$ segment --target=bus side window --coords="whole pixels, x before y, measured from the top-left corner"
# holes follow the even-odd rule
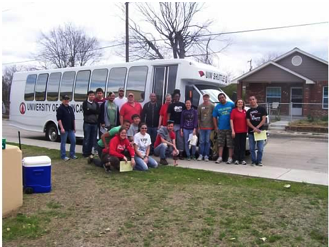
[[[96,69],[94,70],[93,70],[91,79],[90,88],[89,90],[91,90],[95,92],[97,88],[102,88],[105,93],[105,86],[107,79],[108,73],[108,69]]]
[[[163,104],[164,100],[164,93],[165,75],[165,67],[155,67],[154,70],[154,76],[153,87],[153,91],[156,95],[157,97],[157,101],[160,105]]]
[[[60,88],[60,101],[64,95],[68,95],[72,100],[73,81],[74,83],[75,75],[76,75],[75,71],[66,71],[68,72],[64,72],[63,75]]]
[[[87,99],[88,83],[89,85],[90,76],[91,72],[89,70],[85,70],[83,71],[79,71],[77,74],[76,80],[74,97],[74,101],[83,101]]]
[[[59,72],[55,72],[57,73],[52,73],[50,74],[48,83],[47,88],[47,100],[50,101],[56,101],[58,100],[59,86],[60,81],[61,77],[62,74]]]
[[[127,68],[123,68],[125,67],[121,68],[112,68],[110,71],[110,73],[107,86],[107,93],[112,92],[116,93],[117,94],[119,88],[124,88],[125,80],[126,80]]]
[[[26,82],[25,88],[25,92],[24,99],[26,101],[33,101],[34,99],[34,90],[37,77],[37,75],[35,74],[31,75],[28,75]]]
[[[46,73],[44,74],[39,74],[38,77],[37,82],[35,88],[35,100],[38,101],[44,101],[45,99],[46,91],[46,87],[49,75]]]
[[[130,94],[128,93],[133,93],[134,95],[135,100],[138,101],[142,102],[144,100],[145,96],[145,86],[147,78],[148,67],[146,66],[137,66],[135,67],[131,67],[129,70],[127,86],[126,91],[126,95]]]

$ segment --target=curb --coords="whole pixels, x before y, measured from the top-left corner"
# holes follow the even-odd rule
[[[323,133],[305,132],[297,132],[283,131],[269,130],[269,137],[273,136],[276,137],[288,137],[305,138],[311,138],[315,139],[328,140],[328,135],[327,133]]]

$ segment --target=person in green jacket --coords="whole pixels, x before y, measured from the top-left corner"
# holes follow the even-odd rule
[[[109,141],[110,143],[111,138],[115,136],[115,134],[119,133],[120,128],[122,127],[125,128],[128,132],[128,130],[130,127],[130,123],[128,120],[124,120],[122,126],[113,127],[113,128],[103,134],[97,143],[97,149],[99,157],[101,159],[102,156],[103,150],[107,150],[108,152],[109,146]],[[94,159],[94,157],[89,157],[88,159],[88,163],[91,164],[92,162],[97,166],[102,166],[102,165],[101,161],[99,160]]]

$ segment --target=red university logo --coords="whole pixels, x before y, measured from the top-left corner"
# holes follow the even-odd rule
[[[19,110],[21,114],[25,114],[26,110],[26,106],[24,102],[22,102],[19,107]]]

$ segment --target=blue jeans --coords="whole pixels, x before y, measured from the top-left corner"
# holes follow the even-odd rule
[[[183,138],[180,134],[181,128],[180,129],[180,124],[174,124],[174,130],[176,137],[176,146],[177,148],[180,152],[184,150],[184,142]]]
[[[158,165],[157,161],[155,161],[152,157],[148,157],[148,163],[146,164],[142,158],[135,156],[135,163],[136,163],[134,168],[135,170],[144,171],[148,170],[148,167],[156,168]]]
[[[76,156],[75,155],[75,147],[76,143],[75,134],[73,130],[68,130],[70,131],[65,131],[65,134],[61,133],[61,143],[60,147],[61,155],[61,159],[64,159],[66,156],[66,145],[67,137],[69,138],[70,142],[70,152],[69,156],[72,157]]]
[[[151,143],[150,152],[153,153],[154,153],[154,144],[156,139],[157,133],[158,128],[156,127],[148,127],[147,132],[150,136],[151,140],[152,145]]]
[[[252,163],[258,163],[262,162],[263,151],[264,145],[264,140],[258,141],[256,142],[254,139],[254,135],[253,133],[249,133],[248,135],[249,139],[249,145],[251,156]],[[257,144],[257,158],[256,155],[256,149],[255,151],[256,146]]]
[[[183,129],[184,145],[185,153],[186,151],[186,156],[189,157],[191,156],[190,154],[189,141],[188,143],[189,135],[192,134],[193,134],[193,130]],[[195,156],[196,146],[191,145],[193,146],[191,146],[192,152],[192,156],[194,156]]]
[[[83,156],[87,157],[88,156],[92,153],[92,148],[95,144],[95,142],[97,134],[97,124],[95,124],[83,123],[84,136],[83,143]]]
[[[164,143],[162,143],[158,145],[154,150],[154,154],[158,156],[160,156],[161,159],[166,159],[166,157],[169,157],[171,152],[172,152],[172,146],[170,146]]]
[[[211,130],[209,129],[206,130],[200,129],[200,135],[199,133],[200,141],[199,145],[200,149],[200,155],[201,155],[209,157],[210,143],[210,138]]]

